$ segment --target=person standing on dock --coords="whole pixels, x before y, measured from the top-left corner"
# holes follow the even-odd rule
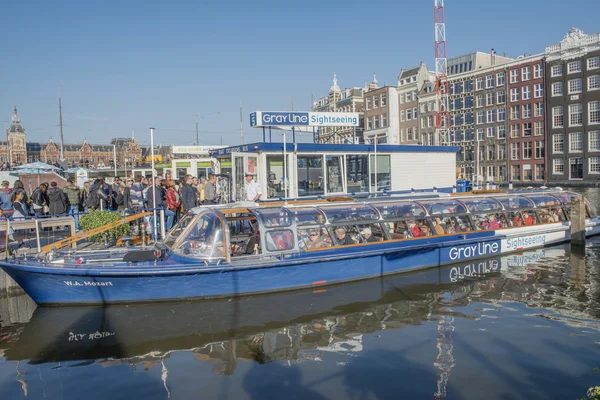
[[[193,208],[198,206],[198,198],[196,195],[196,190],[193,188],[192,183],[193,180],[191,175],[187,174],[184,178],[184,184],[182,190],[182,197],[183,211],[186,212]]]
[[[63,190],[66,196],[67,202],[66,213],[73,216],[75,224],[76,231],[80,231],[79,217],[80,197],[81,199],[80,189],[76,184],[75,186],[75,181],[72,177],[68,179],[68,184]]]
[[[0,189],[0,208],[3,210],[7,211],[12,209],[13,207],[11,200],[12,194],[13,194],[13,190],[9,188],[10,183],[6,180],[2,182],[2,189]]]
[[[67,209],[66,208],[67,202],[65,194],[58,186],[57,181],[52,181],[48,190],[49,208],[49,213],[54,216],[58,215],[65,214]]]
[[[156,177],[153,185],[148,189],[147,196],[148,202],[148,206],[150,210],[157,209],[157,214],[161,209],[164,210],[165,220],[165,229],[166,231],[170,230],[173,224],[174,216],[173,212],[166,208],[166,194],[161,184],[161,177]],[[154,214],[150,218],[150,227],[151,235],[154,237],[158,236],[158,232],[153,232],[154,226],[154,220],[153,222]]]
[[[244,199],[247,201],[255,202],[259,201],[262,194],[261,190],[259,185],[253,180],[254,174],[246,173],[245,177],[246,179],[245,191],[245,195]]]
[[[132,184],[130,188],[130,196],[131,206],[134,212],[138,212],[139,210],[143,208],[143,182],[142,184],[143,176],[139,175],[135,177],[135,183]]]
[[[217,195],[218,195],[217,191],[216,182],[216,177],[215,175],[211,173],[207,182],[204,189],[205,195],[204,193],[205,199],[204,204],[209,205],[216,204]]]

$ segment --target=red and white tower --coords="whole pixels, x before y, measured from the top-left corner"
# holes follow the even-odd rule
[[[450,126],[449,99],[449,88],[446,49],[446,35],[444,9],[444,0],[434,0],[435,47],[436,97],[436,136],[435,140],[437,145],[449,145],[450,141],[450,136],[449,132]]]

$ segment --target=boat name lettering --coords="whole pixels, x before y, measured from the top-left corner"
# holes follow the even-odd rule
[[[96,287],[101,286],[113,286],[112,282],[111,281],[103,282],[85,281],[81,282],[77,281],[64,281],[65,285],[68,286],[92,286]]]
[[[95,331],[97,332],[86,334],[78,334],[71,332],[69,332],[69,336],[68,340],[71,341],[77,341],[84,340],[87,335],[87,340],[94,340],[103,338],[113,336],[117,333],[115,332],[105,332]]]
[[[521,247],[534,245],[545,244],[546,240],[546,235],[535,235],[537,236],[519,237],[520,238],[507,239],[507,249],[512,250],[517,249]]]
[[[458,260],[482,256],[495,254],[500,251],[500,247],[498,242],[484,242],[471,245],[464,246],[458,247],[452,247],[449,252],[449,256],[450,260]]]
[[[498,272],[500,268],[498,260],[490,260],[488,261],[484,261],[463,266],[459,266],[453,267],[450,271],[449,277],[451,282],[456,282],[465,278],[470,278],[477,277],[494,272]]]

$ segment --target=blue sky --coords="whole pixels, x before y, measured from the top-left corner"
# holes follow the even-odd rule
[[[65,142],[107,143],[111,137],[131,136],[132,129],[141,142],[149,143],[149,126],[157,128],[155,142],[166,144],[192,144],[195,139],[195,122],[200,121],[200,144],[239,144],[239,104],[243,104],[245,142],[261,140],[262,132],[248,127],[248,114],[255,110],[291,110],[309,110],[312,93],[317,98],[328,93],[334,71],[341,87],[362,86],[376,71],[379,84],[394,84],[399,71],[425,61],[430,68],[434,68],[433,2],[311,0],[299,2],[267,0],[248,1],[232,0],[210,1],[123,1],[37,0],[8,2],[3,1],[0,81],[0,124],[6,128],[16,104],[30,141],[47,141],[49,137],[59,139],[57,85],[61,84]],[[493,48],[501,55],[513,56],[542,52],[547,45],[558,43],[573,25],[588,33],[599,32],[600,0],[554,0],[504,1],[446,0],[446,16],[449,57],[477,50],[488,51]]]

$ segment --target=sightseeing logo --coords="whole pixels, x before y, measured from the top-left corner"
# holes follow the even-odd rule
[[[261,111],[257,111],[250,114],[250,125],[254,127],[279,126],[311,126],[318,127],[331,126],[358,127],[360,122],[358,113],[324,112],[283,112]]]
[[[544,245],[546,241],[546,235],[535,235],[537,236],[532,236],[506,239],[506,250],[513,250],[531,246]]]

